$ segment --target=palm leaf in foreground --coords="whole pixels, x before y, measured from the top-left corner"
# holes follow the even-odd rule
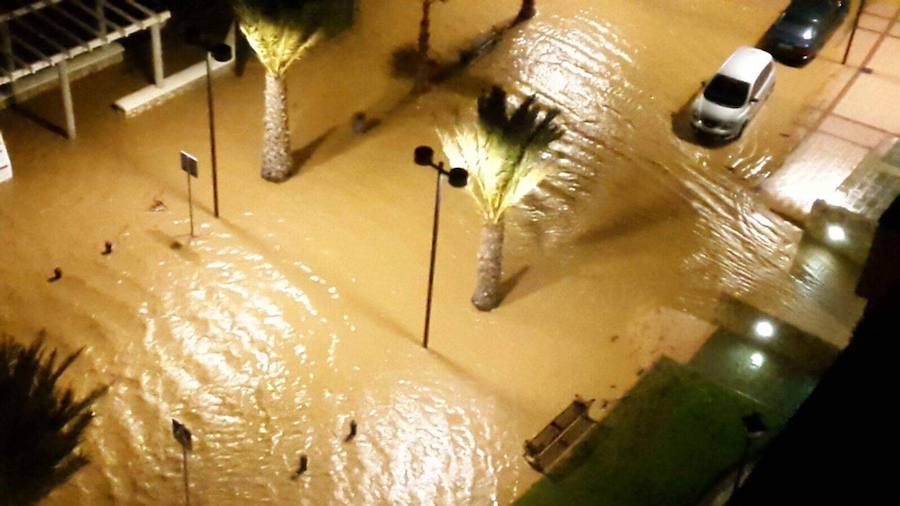
[[[62,483],[88,461],[76,451],[83,433],[94,417],[90,407],[107,389],[99,387],[78,400],[71,389],[57,387],[57,381],[80,354],[80,350],[57,362],[57,352],[53,351],[46,357],[42,338],[25,348],[8,336],[0,337],[0,504],[30,504],[38,501],[55,486]]]

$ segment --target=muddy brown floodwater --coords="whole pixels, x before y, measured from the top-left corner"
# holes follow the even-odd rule
[[[419,12],[414,2],[368,0],[356,28],[296,65],[288,75],[294,147],[314,146],[300,172],[286,184],[272,185],[259,179],[263,72],[254,61],[243,78],[223,76],[216,81],[222,220],[211,217],[204,89],[192,90],[141,116],[126,120],[108,108],[111,101],[144,84],[141,72],[123,64],[74,83],[80,138],[70,143],[38,124],[35,117],[61,123],[57,96],[50,92],[0,116],[17,176],[0,189],[0,329],[27,340],[46,327],[49,344],[66,351],[87,347],[68,379],[81,389],[109,383],[83,447],[92,463],[47,498],[45,504],[177,504],[183,499],[179,450],[170,433],[170,417],[184,421],[196,438],[190,465],[192,504],[507,504],[538,477],[521,459],[521,445],[575,395],[615,400],[661,352],[647,341],[663,337],[696,348],[696,325],[668,319],[677,309],[688,321],[709,319],[721,294],[740,297],[836,343],[846,338],[857,312],[836,313],[816,297],[818,278],[788,274],[799,232],[758,204],[751,189],[775,169],[798,138],[796,126],[807,104],[835,71],[841,31],[825,55],[803,70],[779,67],[775,93],[741,140],[723,148],[702,148],[682,138],[672,119],[736,46],[755,43],[785,2],[700,0],[541,0],[537,19],[508,31],[494,51],[428,95],[405,101],[410,83],[390,76],[390,52],[415,40]],[[434,127],[450,125],[484,87],[494,82],[562,109],[569,132],[557,149],[561,171],[513,217],[505,274],[516,282],[500,309],[486,315],[471,308],[479,221],[474,203],[462,191],[445,191],[430,352],[420,348],[434,175],[410,163],[414,146],[437,142]],[[518,1],[456,0],[433,7],[435,51],[443,57],[516,13]],[[176,160],[181,149],[197,154],[202,168],[196,191],[199,237],[189,241],[184,181]],[[366,136],[353,135],[349,118],[360,109],[384,122]],[[309,455],[309,471],[297,481],[290,480],[301,452]],[[350,419],[358,420],[359,436],[343,443]],[[44,282],[57,265],[65,272],[59,283]],[[105,240],[114,242],[114,254],[100,256]],[[649,324],[666,336],[635,332]],[[150,212],[155,199],[168,210]]]

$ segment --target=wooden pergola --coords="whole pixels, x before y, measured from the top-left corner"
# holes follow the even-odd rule
[[[156,8],[147,0],[37,0],[0,15],[0,85],[13,85],[17,80],[52,67],[57,69],[65,112],[67,137],[76,138],[75,120],[67,64],[69,60],[143,30],[150,30],[154,81],[157,86],[162,86],[164,77],[160,28],[171,16],[169,11]]]

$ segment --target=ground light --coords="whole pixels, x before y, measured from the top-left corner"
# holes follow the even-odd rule
[[[759,352],[753,352],[750,357],[750,362],[753,367],[758,369],[764,364],[765,360],[764,355]]]
[[[768,339],[774,336],[776,330],[774,325],[771,321],[764,319],[757,321],[754,325],[753,330],[756,335],[762,338]]]
[[[207,49],[208,54],[206,60],[207,91],[209,122],[210,141],[212,172],[213,200],[214,202],[214,215],[217,219],[219,215],[218,183],[217,178],[217,163],[214,120],[213,94],[211,72],[211,59],[224,64],[232,59],[232,48],[223,42],[212,46]]]
[[[829,224],[826,228],[826,235],[829,241],[836,243],[844,243],[847,239],[847,235],[846,231],[843,226],[836,224]]]
[[[429,340],[430,319],[437,244],[442,187],[442,178],[446,175],[451,186],[459,188],[465,187],[468,181],[468,172],[461,168],[453,168],[449,171],[445,170],[443,161],[436,165],[433,160],[434,152],[430,146],[420,146],[414,149],[414,161],[417,165],[434,168],[437,172],[434,213],[432,241],[431,246],[430,264],[426,308],[426,313],[423,340],[423,347],[427,349]]]

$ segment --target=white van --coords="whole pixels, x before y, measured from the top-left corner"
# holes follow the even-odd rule
[[[704,88],[694,101],[692,107],[692,126],[700,133],[727,140],[739,137],[748,123],[755,115],[774,87],[775,75],[773,57],[766,51],[749,47],[740,47],[729,57],[709,83],[704,83]]]

